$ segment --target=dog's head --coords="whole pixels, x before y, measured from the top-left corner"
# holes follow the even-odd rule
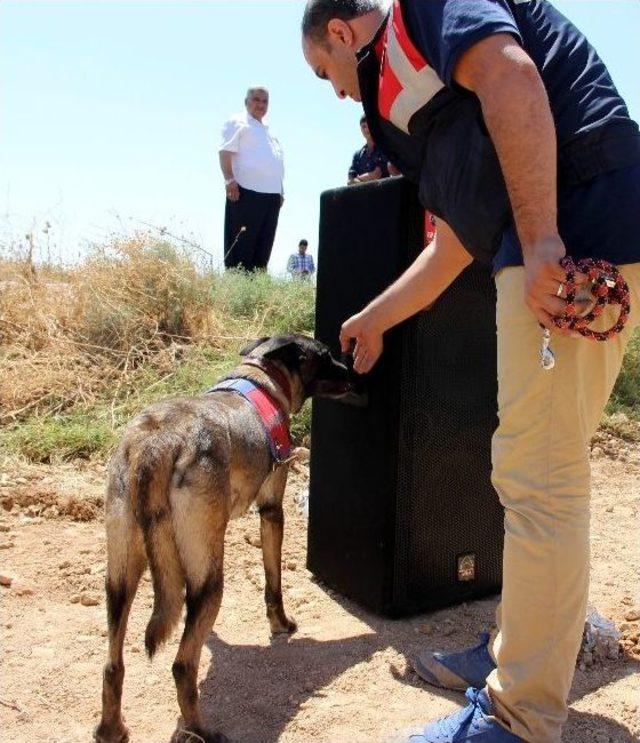
[[[328,347],[321,342],[305,335],[295,333],[262,338],[251,343],[240,351],[240,356],[277,363],[287,371],[294,384],[297,400],[292,401],[294,413],[306,398],[313,396],[325,397],[342,401],[348,404],[359,406],[366,406],[367,399],[363,380],[347,365],[333,358]]]

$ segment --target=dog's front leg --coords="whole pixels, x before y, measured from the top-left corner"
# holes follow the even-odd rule
[[[265,600],[268,619],[272,634],[296,632],[297,626],[295,622],[287,618],[283,605],[281,585],[281,556],[284,522],[284,517],[281,497],[279,503],[273,503],[260,507],[262,549],[265,572]]]

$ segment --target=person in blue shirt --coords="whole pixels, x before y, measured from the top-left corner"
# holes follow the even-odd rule
[[[367,373],[382,353],[384,332],[432,303],[474,259],[493,264],[497,292],[498,386],[499,425],[492,443],[493,483],[505,510],[503,591],[496,639],[453,654],[422,653],[415,667],[423,678],[443,688],[468,689],[466,710],[428,725],[413,743],[559,742],[585,619],[589,573],[589,443],[616,379],[629,338],[640,321],[640,135],[602,60],[582,33],[546,0],[394,0],[389,8],[378,0],[307,0],[302,23],[303,54],[318,78],[330,81],[338,97],[361,100],[373,138],[400,171],[418,184],[422,205],[437,216],[437,237],[393,285],[343,324],[340,340],[345,351],[353,346],[355,371]],[[567,273],[559,261],[567,255],[578,258],[601,258],[617,265],[630,287],[631,312],[624,330],[606,342],[596,343],[556,327],[552,319],[565,312]],[[550,372],[538,363],[542,326],[552,332],[556,363]],[[607,307],[606,325],[615,323],[616,307]]]
[[[290,255],[287,264],[287,271],[295,278],[311,278],[315,272],[315,266],[313,258],[310,254],[307,254],[308,242],[306,239],[300,239],[298,247],[298,252]]]
[[[376,146],[370,133],[365,114],[360,119],[360,126],[362,134],[365,139],[365,145],[354,154],[351,166],[348,173],[348,185],[353,185],[379,179],[388,177],[389,173],[387,159],[383,152]]]

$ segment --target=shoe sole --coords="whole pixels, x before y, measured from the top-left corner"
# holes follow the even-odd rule
[[[419,657],[411,659],[411,664],[414,670],[421,679],[430,685],[447,690],[464,692],[469,688],[470,684],[432,657],[428,657],[424,659]]]

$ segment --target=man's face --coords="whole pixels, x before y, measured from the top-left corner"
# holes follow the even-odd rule
[[[326,39],[326,45],[315,42],[307,37],[303,37],[303,52],[306,61],[319,78],[330,81],[337,96],[341,99],[349,97],[356,101],[361,100],[357,68],[356,50],[353,41],[353,35],[345,22],[334,19],[330,22]]]
[[[245,102],[248,113],[260,122],[267,112],[269,103],[269,96],[266,91],[256,90],[251,92]]]
[[[300,255],[304,255],[306,253],[307,247],[306,245],[302,244],[300,245],[299,246],[299,253]]]

